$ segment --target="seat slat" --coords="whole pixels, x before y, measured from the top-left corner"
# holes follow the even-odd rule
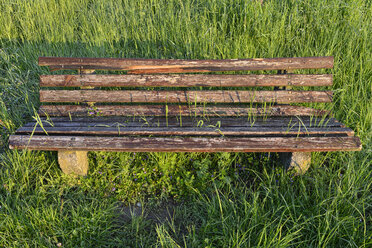
[[[40,90],[40,102],[121,102],[142,103],[146,102],[155,103],[192,103],[196,102],[207,103],[215,103],[219,102],[226,103],[260,103],[265,102],[288,103],[324,102],[332,102],[332,91],[244,91],[220,90],[198,91],[156,91],[134,90],[119,90],[115,91],[101,90]]]
[[[326,74],[314,75],[299,74],[265,75],[257,75],[253,74],[247,75],[213,75],[191,74],[184,74],[180,75],[40,75],[40,86],[43,87],[126,87],[194,87],[198,86],[207,87],[243,87],[266,86],[327,86],[332,85],[332,74]]]
[[[23,127],[17,130],[16,134],[42,134],[85,135],[135,135],[146,136],[150,135],[167,136],[171,135],[184,136],[194,135],[199,136],[205,135],[212,136],[263,136],[274,135],[278,136],[317,135],[328,135],[326,136],[343,135],[352,136],[353,132],[352,129],[339,127],[324,127],[326,128],[312,127],[308,128],[302,127],[219,127],[209,127],[207,126],[201,127],[125,127],[119,126],[115,127],[107,126],[109,127],[98,126],[94,127],[35,127]]]
[[[11,135],[9,141],[9,145],[11,149],[48,150],[52,151],[57,150],[105,151],[121,151],[144,152],[303,152],[326,151],[357,151],[361,149],[361,145],[360,140],[356,137],[261,137],[257,138],[247,137],[243,137],[195,138],[190,137],[180,138],[150,137],[104,137],[70,136],[43,136],[35,135],[31,137],[28,135]]]
[[[328,115],[329,111],[300,106],[280,105],[265,107],[259,107],[237,106],[212,106],[208,105],[204,106],[191,107],[183,105],[183,106],[168,105],[167,110],[165,105],[137,105],[133,106],[129,105],[95,105],[94,113],[98,113],[102,116],[165,116],[196,115],[201,116],[205,115],[212,116],[229,116],[250,115],[259,116],[263,115],[272,116],[317,116]],[[39,114],[43,116],[47,115],[52,116],[87,116],[92,110],[88,106],[76,105],[42,105],[39,110]]]
[[[187,127],[214,126],[218,125],[221,127],[282,127],[287,128],[291,127],[295,128],[312,127],[343,127],[344,125],[333,118],[319,118],[321,119],[307,117],[277,118],[272,117],[266,118],[252,118],[242,117],[238,118],[234,117],[216,118],[194,118],[185,116],[181,118],[175,117],[149,117],[145,118],[121,117],[117,117],[107,118],[103,117],[87,118],[62,118],[55,118],[41,119],[43,127],[91,127],[95,126],[120,127]],[[24,125],[27,127],[32,127],[39,126],[41,124],[34,121]]]
[[[52,70],[67,69],[91,69],[114,70],[153,70],[176,69],[182,72],[186,72],[199,71],[203,72],[216,71],[253,70],[279,70],[304,69],[333,68],[334,59],[331,57],[308,57],[286,58],[267,58],[245,59],[208,60],[192,60],[170,59],[137,59],[115,58],[80,58],[58,57],[39,57],[39,66],[49,66]]]

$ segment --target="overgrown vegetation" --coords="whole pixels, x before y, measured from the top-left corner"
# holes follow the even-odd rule
[[[102,246],[157,247],[288,247],[370,247],[372,243],[371,220],[371,132],[372,108],[371,100],[372,64],[372,6],[370,1],[354,0],[337,0],[265,1],[262,6],[256,1],[207,0],[203,1],[149,0],[123,1],[96,0],[36,1],[2,0],[0,6],[0,122],[1,127],[0,180],[0,247],[98,247]],[[88,177],[75,179],[63,175],[58,167],[55,152],[9,151],[7,142],[9,135],[26,122],[31,120],[38,108],[38,75],[47,73],[47,69],[37,66],[37,57],[42,56],[172,58],[205,59],[318,56],[335,56],[334,81],[334,103],[331,107],[335,117],[353,129],[363,142],[362,152],[314,153],[312,166],[305,176],[295,178],[283,172],[275,154],[243,154],[223,153],[209,154],[187,153],[90,153],[90,168]],[[140,202],[144,213],[160,211],[168,205],[175,209],[171,218],[156,220],[140,214],[126,220],[117,207]],[[176,198],[176,203],[170,204],[170,198]]]

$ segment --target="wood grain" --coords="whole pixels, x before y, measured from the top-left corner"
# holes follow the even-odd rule
[[[211,116],[230,116],[249,115],[260,116],[264,115],[273,116],[315,116],[330,115],[329,111],[300,106],[278,105],[264,108],[264,107],[232,106],[213,106],[207,105],[204,107],[200,106],[194,107],[185,106],[165,105],[138,105],[134,106],[130,105],[96,105],[94,113],[98,113],[102,116],[164,116],[168,113],[168,116],[193,115],[202,116],[206,115]],[[47,115],[52,116],[87,116],[92,110],[88,106],[76,105],[42,105],[39,110],[39,114],[43,116]]]
[[[293,74],[271,75],[257,75],[253,74],[247,75],[216,75],[194,74],[184,74],[176,75],[173,74],[169,75],[40,75],[40,87],[126,87],[243,87],[266,86],[327,86],[332,85],[332,74],[323,74],[319,75],[313,74]]]
[[[141,127],[126,127],[119,125],[106,126],[98,125],[97,126],[83,127],[35,127],[23,127],[18,129],[16,133],[19,134],[41,134],[82,135],[126,135],[147,136],[151,135],[162,136],[214,136],[276,136],[311,136],[322,135],[333,136],[337,135],[350,136],[354,134],[352,130],[348,128],[338,127],[326,127],[322,128],[316,127],[305,127],[301,126],[295,127],[251,127],[247,126],[243,127],[210,127],[206,126],[200,127],[149,127],[145,126]]]
[[[35,135],[31,137],[28,135],[11,135],[9,141],[9,148],[14,149],[45,150],[53,151],[60,150],[100,151],[122,151],[145,152],[302,152],[325,151],[357,151],[361,150],[361,144],[359,138],[355,137],[262,137],[258,138],[244,137],[195,138],[191,137],[183,138],[141,137],[97,137],[75,136],[43,136]]]
[[[42,127],[93,127],[97,126],[122,127],[187,127],[214,126],[218,125],[222,127],[281,127],[286,129],[291,128],[299,129],[306,127],[344,127],[344,125],[333,118],[320,118],[298,117],[272,117],[258,118],[236,117],[218,117],[198,118],[187,116],[183,116],[182,119],[179,117],[145,117],[147,118],[139,117],[72,117],[71,119],[68,117],[63,117],[41,118]],[[24,127],[36,127],[41,125],[34,121],[25,124]]]
[[[39,66],[49,66],[51,70],[70,69],[77,69],[114,70],[128,70],[132,71],[137,70],[152,70],[152,73],[159,69],[162,73],[166,73],[168,68],[173,72],[200,72],[223,71],[248,70],[282,70],[305,69],[333,68],[334,57],[309,57],[287,58],[267,58],[245,59],[208,60],[191,60],[169,59],[138,59],[116,58],[80,58],[58,57],[39,57]]]
[[[265,102],[276,103],[295,103],[318,102],[332,102],[332,91],[244,91],[238,90],[234,91],[230,90],[190,91],[168,91],[122,90],[108,91],[110,90],[40,90],[40,102],[116,102],[145,103],[192,103],[197,102],[204,103],[261,103]]]

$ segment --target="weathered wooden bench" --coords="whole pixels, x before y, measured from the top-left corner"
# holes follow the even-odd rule
[[[64,172],[85,175],[88,170],[87,151],[183,152],[281,152],[287,166],[296,168],[298,174],[306,171],[311,160],[310,152],[319,151],[355,151],[361,149],[361,143],[351,130],[330,116],[328,111],[293,105],[299,103],[332,102],[332,92],[309,89],[314,86],[332,86],[332,74],[287,74],[287,72],[299,69],[312,69],[333,68],[333,57],[209,60],[116,59],[112,58],[71,58],[39,57],[39,66],[49,66],[51,70],[77,70],[79,74],[67,75],[40,75],[40,100],[43,104],[40,108],[38,118],[20,128],[9,138],[10,149],[24,149],[58,151],[59,164]],[[211,72],[236,71],[253,71],[278,70],[278,74],[211,74]],[[127,71],[127,74],[95,74],[97,70],[112,71]],[[301,90],[292,90],[288,87],[302,87]]]

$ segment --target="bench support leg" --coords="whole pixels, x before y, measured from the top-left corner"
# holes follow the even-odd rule
[[[311,152],[295,152],[291,153],[280,153],[280,157],[287,171],[288,170],[293,170],[296,176],[297,175],[303,175],[309,169],[311,161]]]
[[[58,151],[58,160],[60,167],[65,174],[78,175],[82,176],[87,175],[88,169],[88,162],[87,151],[67,151],[62,150]]]

